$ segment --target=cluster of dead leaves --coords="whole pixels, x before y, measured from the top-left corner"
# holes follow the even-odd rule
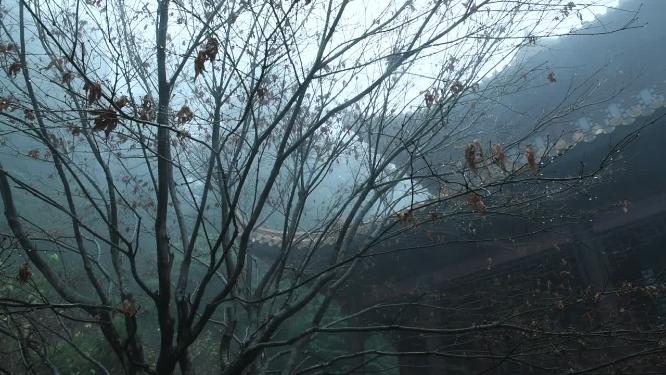
[[[436,99],[435,96],[435,94],[427,93],[424,96],[425,101],[427,108],[431,108],[431,107],[434,103]]]
[[[457,94],[461,93],[464,89],[464,85],[460,81],[456,81],[450,86],[450,90],[452,93],[457,95]]]
[[[125,107],[130,104],[130,101],[128,97],[124,95],[118,99],[114,101],[114,106],[117,108],[121,108]]]
[[[183,131],[178,131],[177,134],[177,138],[181,143],[181,144],[187,139],[193,137],[190,135],[192,134],[187,131]]]
[[[555,73],[551,71],[547,76],[548,81],[551,83],[556,83],[557,81]]]
[[[484,165],[484,157],[482,145],[479,140],[474,140],[472,143],[468,144],[464,147],[464,155],[467,167],[474,173],[478,173],[479,164]],[[492,151],[491,160],[498,168],[504,172],[508,172],[506,165],[507,155],[501,144],[494,144],[492,147]]]
[[[538,166],[536,159],[536,154],[534,149],[531,145],[527,145],[525,149],[525,153],[527,161],[528,166],[535,176],[537,174],[539,169]]]
[[[424,92],[423,91],[425,103],[427,108],[430,108],[439,100],[440,96],[440,90],[435,89],[429,90],[428,90]]]
[[[476,158],[477,160],[477,148],[475,143],[471,143],[471,144],[466,145],[464,149],[464,152],[466,163],[469,168],[472,172],[477,173]]]
[[[147,95],[142,98],[142,103],[138,110],[138,114],[140,119],[144,121],[153,121],[155,117],[155,110],[154,112],[155,104],[153,99],[151,95]]]
[[[23,68],[23,65],[19,62],[14,62],[8,67],[7,71],[8,75],[14,78],[20,73]]]
[[[506,165],[506,155],[501,145],[496,143],[493,147],[493,160],[496,165],[504,172],[507,172]]]
[[[83,88],[85,92],[86,90],[88,102],[91,103],[97,102],[102,96],[102,89],[101,84],[96,82],[86,81]]]
[[[487,208],[480,195],[474,192],[471,192],[468,197],[467,202],[472,206],[473,210],[479,213],[484,214],[487,212]]]
[[[414,224],[416,223],[416,219],[413,213],[413,210],[407,210],[407,211],[395,213],[395,217],[399,223],[403,225]]]
[[[97,116],[94,120],[94,126],[93,131],[104,131],[105,135],[108,137],[112,131],[116,128],[119,122],[118,115],[113,109],[103,109],[94,112]]]
[[[6,67],[7,74],[11,77],[14,78],[20,73],[23,68],[23,64],[16,60],[16,56],[8,58],[8,60],[15,60]],[[16,52],[17,48],[13,43],[7,42],[0,42],[0,54],[6,55],[11,53]]]
[[[15,104],[17,103],[12,96],[8,96],[6,97],[0,97],[0,112],[7,111],[13,111],[21,108]],[[35,115],[33,111],[29,109],[23,109],[24,118],[28,121],[31,121],[35,119]]]
[[[113,130],[115,130],[119,123],[119,116],[115,109],[119,109],[127,106],[131,103],[127,96],[123,96],[113,102],[114,106],[108,108],[95,111],[95,115],[93,131],[104,131],[105,135],[108,137]],[[75,127],[70,127],[70,132],[74,135],[80,135],[80,127],[73,126]]]
[[[138,307],[128,299],[124,299],[119,309],[122,313],[130,317],[132,317],[136,315],[138,311]]]
[[[0,53],[3,54],[11,53],[16,51],[16,45],[10,42],[0,42]]]
[[[261,86],[257,88],[256,93],[257,97],[262,101],[266,101],[269,99],[270,95],[270,93],[267,87],[263,86]]]
[[[473,172],[478,174],[478,165],[483,162],[483,153],[481,145],[477,139],[464,147],[464,155],[467,167]],[[492,148],[492,162],[500,169],[504,172],[508,172],[506,164],[507,156],[501,144],[494,144]],[[532,145],[528,144],[525,148],[525,156],[527,166],[535,176],[539,171],[539,167],[536,152]]]
[[[216,58],[219,51],[219,41],[214,37],[209,37],[203,49],[199,51],[195,60],[195,64],[194,68],[195,72],[195,80],[201,73],[205,71],[205,62],[208,61],[213,62]]]
[[[61,83],[64,85],[64,84],[68,84],[72,82],[73,81],[75,77],[74,73],[68,70],[65,70],[62,75]]]
[[[68,127],[69,131],[73,136],[77,136],[80,135],[81,131],[81,128],[78,126],[70,124]]]
[[[17,276],[17,280],[22,283],[25,283],[29,281],[32,275],[32,272],[30,263],[26,262],[19,266],[19,268]]]
[[[442,98],[445,96],[444,89],[430,89],[424,92],[423,91],[425,103],[427,108],[430,108]],[[457,95],[463,92],[465,88],[462,82],[458,81],[454,81],[449,88],[449,90],[453,95]]]
[[[61,137],[52,132],[48,132],[47,135],[52,145],[57,146],[55,147],[65,148],[67,144],[67,143],[64,138]]]
[[[8,110],[12,110],[14,101],[12,97],[8,96],[6,97],[0,97],[0,112]]]
[[[177,122],[181,125],[191,121],[194,117],[194,113],[192,111],[189,106],[185,105],[181,107],[181,108],[176,114]]]

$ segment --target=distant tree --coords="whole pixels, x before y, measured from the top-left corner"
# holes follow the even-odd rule
[[[12,339],[21,354],[21,371],[57,373],[63,356],[82,358],[71,372],[89,368],[96,372],[137,374],[206,373],[308,373],[334,369],[350,372],[346,360],[383,352],[336,345],[334,356],[325,346],[361,331],[381,333],[402,328],[445,335],[479,332],[480,326],[429,328],[349,325],[362,311],[341,311],[339,293],[371,250],[421,224],[457,216],[520,212],[532,202],[568,191],[566,182],[596,176],[598,169],[576,176],[543,177],[542,171],[558,153],[556,139],[533,145],[529,140],[576,106],[558,105],[527,129],[498,140],[483,126],[489,116],[482,104],[518,87],[517,81],[492,75],[519,51],[552,36],[566,34],[595,5],[558,1],[392,1],[367,4],[356,1],[178,1],[22,0],[2,6],[0,60],[5,70],[0,101],[0,130],[3,144],[0,185],[6,223],[3,245],[2,334]],[[555,71],[543,73],[543,84],[560,85]],[[570,87],[566,96],[582,102],[585,96]],[[102,334],[104,342],[96,341],[94,328]],[[389,357],[408,353],[386,352]]]

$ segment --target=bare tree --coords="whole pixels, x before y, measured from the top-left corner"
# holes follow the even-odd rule
[[[353,348],[337,356],[321,357],[312,347],[321,344],[321,337],[404,330],[454,336],[489,329],[529,330],[500,322],[460,327],[350,326],[364,310],[340,312],[339,301],[350,278],[363,270],[358,266],[387,241],[423,224],[460,216],[518,212],[544,196],[569,192],[567,181],[596,177],[601,167],[576,176],[544,176],[542,169],[577,140],[566,132],[539,144],[531,141],[561,117],[590,103],[588,85],[570,85],[564,99],[527,128],[501,137],[484,128],[489,115],[483,103],[521,87],[514,79],[495,75],[519,50],[547,37],[565,34],[597,5],[552,1],[392,1],[369,5],[354,1],[173,1],[23,0],[3,10],[1,56],[6,71],[0,100],[3,146],[0,186],[12,256],[21,260],[18,284],[30,299],[3,299],[4,312],[14,318],[6,331],[23,349],[25,369],[35,371],[40,366],[59,372],[49,357],[49,341],[62,340],[98,372],[193,374],[195,358],[202,368],[227,374],[317,372],[366,355],[395,356],[411,354]],[[99,329],[114,356],[102,360],[74,338],[81,326]],[[554,72],[543,73],[543,84],[560,84]],[[557,141],[569,137],[565,148]]]

